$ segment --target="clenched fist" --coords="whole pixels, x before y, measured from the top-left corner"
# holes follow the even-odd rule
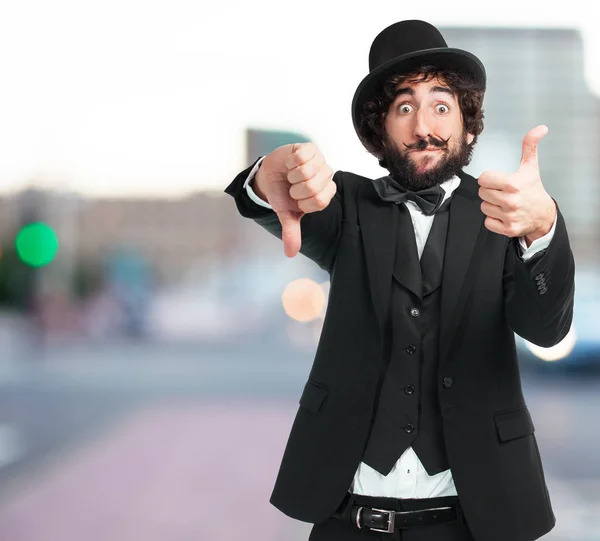
[[[332,168],[326,164],[324,156],[313,143],[297,143],[280,146],[264,158],[254,180],[252,186],[259,196],[267,200],[277,215],[282,227],[282,238],[286,256],[293,257],[299,252],[301,245],[301,235],[300,220],[304,214],[320,211],[326,208],[336,193],[337,188],[332,179],[334,172]]]
[[[520,167],[515,173],[509,174],[499,172],[487,171],[481,174],[478,180],[480,186],[479,194],[482,199],[481,210],[486,215],[485,226],[493,232],[511,237],[525,237],[527,245],[549,232],[556,218],[556,206],[553,200],[543,187],[540,175],[537,152],[538,144],[548,131],[547,126],[541,125],[529,131],[523,141]]]

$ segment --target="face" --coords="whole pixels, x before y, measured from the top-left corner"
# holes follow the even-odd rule
[[[465,132],[460,108],[455,94],[444,82],[436,78],[420,82],[405,81],[398,86],[395,99],[388,110],[385,123],[387,137],[384,143],[384,157],[391,176],[411,190],[418,190],[440,184],[458,173],[466,164],[468,160],[469,145],[474,139],[473,135]]]

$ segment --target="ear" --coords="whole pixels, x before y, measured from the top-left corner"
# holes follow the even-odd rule
[[[468,145],[470,145],[473,141],[475,137],[473,134],[469,133],[467,133],[466,140]]]

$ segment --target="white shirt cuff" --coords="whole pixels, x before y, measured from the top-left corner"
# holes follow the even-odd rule
[[[248,195],[253,202],[259,205],[267,208],[272,209],[272,207],[269,203],[258,197],[251,187],[250,182],[254,177],[260,166],[262,162],[266,156],[262,156],[257,162],[251,171],[244,184],[244,188],[246,189]]]
[[[551,229],[547,234],[542,237],[537,239],[536,239],[528,248],[524,237],[520,237],[519,240],[520,245],[523,251],[521,257],[525,262],[538,252],[547,248],[550,244],[554,234],[556,226],[558,214],[555,219],[554,223]]]

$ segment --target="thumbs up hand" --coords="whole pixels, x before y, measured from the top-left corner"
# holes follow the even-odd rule
[[[293,258],[301,249],[301,234],[300,221],[304,214],[320,211],[326,208],[336,193],[337,187],[333,179],[334,170],[326,164],[323,154],[313,143],[296,143],[281,146],[274,150],[263,160],[255,178],[258,194],[265,197],[277,215],[282,227],[282,237],[285,255]]]
[[[541,237],[549,232],[556,218],[556,204],[544,188],[540,176],[537,152],[539,141],[549,132],[545,125],[539,125],[528,132],[523,141],[522,148],[522,156],[519,169],[512,174],[490,171],[483,172],[477,181],[480,186],[479,195],[483,201],[480,208],[487,217],[484,224],[490,231],[510,237],[525,237],[528,246],[536,239]]]

